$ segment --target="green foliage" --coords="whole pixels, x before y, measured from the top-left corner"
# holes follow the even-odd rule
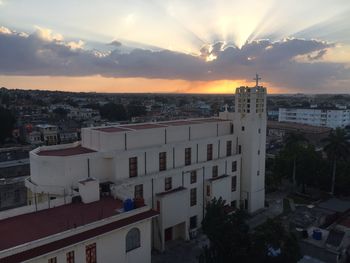
[[[248,233],[249,229],[244,220],[246,216],[244,212],[239,210],[233,214],[228,214],[225,209],[225,202],[221,198],[212,200],[213,201],[206,206],[206,215],[202,222],[202,228],[204,233],[206,234],[210,241],[210,247],[205,249],[202,258],[203,262],[231,262],[233,258],[239,262],[245,262],[248,258],[248,251],[250,242]]]
[[[211,201],[206,208],[206,214],[202,222],[202,227],[203,231],[210,240],[210,247],[203,247],[203,252],[198,262],[204,263],[249,262],[253,263],[264,262],[269,263],[275,262],[288,263],[296,262],[300,255],[297,241],[295,237],[287,232],[279,221],[269,220],[265,223],[256,229],[253,233],[249,232],[249,228],[245,221],[247,217],[244,211],[238,210],[234,213],[230,214],[225,211],[225,202],[220,198]],[[281,253],[276,256],[271,256],[269,252],[270,247],[276,250],[280,249]]]
[[[6,138],[8,138],[12,136],[11,134],[13,129],[16,122],[16,120],[13,114],[8,110],[2,107],[0,107],[0,124],[1,122],[0,129],[0,143],[2,143],[4,142]]]
[[[298,243],[296,237],[285,230],[280,221],[276,220],[268,219],[265,223],[256,228],[252,236],[252,247],[254,248],[251,252],[253,256],[253,260],[250,262],[264,262],[268,263],[272,262],[289,263],[293,263],[297,262],[300,257],[300,253]],[[270,249],[281,252],[273,257],[269,252]]]
[[[69,111],[61,107],[57,107],[59,108],[55,108],[53,111],[53,112],[58,118],[62,119],[66,118],[68,113],[69,113]]]
[[[100,113],[101,117],[109,120],[110,121],[120,121],[127,120],[127,114],[125,109],[123,105],[119,104],[112,103],[108,103],[100,107]]]
[[[337,128],[337,129],[331,132],[328,138],[327,137],[324,141],[326,144],[324,148],[324,150],[327,154],[328,159],[332,162],[332,173],[331,190],[331,194],[334,194],[336,181],[337,166],[337,162],[343,160],[347,160],[349,159],[350,149],[350,144],[348,141],[348,137],[345,130],[340,128]]]
[[[130,103],[127,107],[127,111],[129,118],[141,116],[146,115],[146,108],[142,105],[132,104]]]

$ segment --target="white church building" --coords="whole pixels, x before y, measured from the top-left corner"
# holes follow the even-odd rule
[[[128,201],[134,202],[136,209],[119,214],[119,218],[110,219],[107,212],[92,224],[105,224],[109,220],[120,220],[130,216],[135,218],[112,232],[100,233],[95,244],[95,254],[101,257],[97,262],[116,262],[114,257],[118,257],[118,262],[150,262],[151,247],[163,251],[167,241],[180,238],[187,240],[195,236],[205,212],[206,203],[214,198],[222,197],[226,202],[229,209],[242,208],[252,213],[264,208],[265,196],[266,93],[266,88],[257,85],[253,87],[240,87],[236,89],[235,102],[235,112],[224,111],[214,118],[177,120],[162,122],[83,128],[81,133],[82,141],[71,144],[39,147],[30,153],[31,176],[26,180],[26,186],[36,203],[30,206],[57,200],[72,200],[72,206],[75,202],[87,205],[103,202],[106,198],[114,199],[122,204]],[[139,246],[134,250],[135,256],[128,256],[126,234],[133,228],[139,229]],[[99,242],[107,244],[105,239],[120,245],[124,249],[108,253],[104,251],[99,252]],[[78,246],[87,246],[86,239],[77,240],[75,255],[80,255],[85,259],[84,249]],[[59,250],[52,249],[48,255],[52,258],[67,252],[63,245]],[[109,244],[103,247],[113,250],[113,246]],[[61,209],[59,206],[47,210]],[[2,254],[0,241],[0,262]],[[60,238],[56,233],[55,240]],[[71,262],[86,262],[77,260]],[[116,236],[108,237],[112,233]],[[9,251],[7,256],[12,255]]]

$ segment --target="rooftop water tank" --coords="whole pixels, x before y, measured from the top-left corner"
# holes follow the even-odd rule
[[[312,236],[314,240],[322,240],[322,231],[319,229],[314,229],[313,232]]]
[[[132,199],[129,198],[125,200],[123,204],[124,208],[125,213],[126,212],[134,209],[134,203]]]

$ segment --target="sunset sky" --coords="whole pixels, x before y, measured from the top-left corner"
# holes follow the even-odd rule
[[[128,1],[104,0],[49,1],[45,0],[0,0],[0,85],[9,88],[40,89],[73,91],[120,92],[170,92],[193,93],[232,93],[236,86],[255,84],[252,79],[257,71],[262,76],[264,85],[268,87],[270,93],[349,93],[350,86],[350,0],[234,0],[230,1],[216,0],[132,0]]]

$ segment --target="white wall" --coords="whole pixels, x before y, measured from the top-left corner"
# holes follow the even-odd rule
[[[85,247],[90,244],[96,243],[97,253],[97,262],[110,263],[120,262],[121,263],[151,263],[151,219],[147,219],[147,220],[130,225],[124,228],[115,230],[102,235],[80,243],[46,255],[39,258],[28,261],[26,262],[47,263],[49,258],[57,256],[57,262],[66,262],[66,253],[70,251],[74,250],[75,254],[75,263],[86,263]],[[141,247],[128,252],[125,251],[126,246],[125,242],[125,238],[128,231],[134,227],[137,227],[141,233]]]

